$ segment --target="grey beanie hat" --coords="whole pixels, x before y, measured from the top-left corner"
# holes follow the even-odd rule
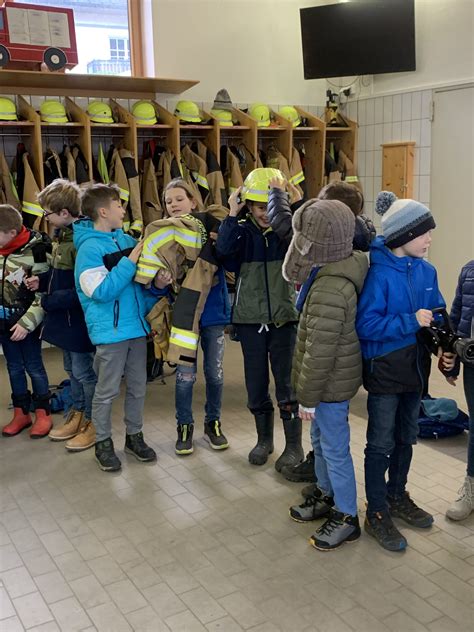
[[[307,278],[313,266],[340,261],[347,258],[351,255],[355,228],[355,218],[353,213],[347,205],[337,200],[324,200],[312,199],[303,204],[294,214],[292,222],[294,233],[283,264],[283,276],[288,281],[303,283]]]
[[[212,109],[218,109],[232,111],[233,105],[228,92],[225,88],[218,91],[213,104]]]

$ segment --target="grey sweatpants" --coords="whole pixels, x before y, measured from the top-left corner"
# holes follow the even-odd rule
[[[126,388],[124,407],[124,420],[127,434],[135,434],[141,431],[143,424],[143,413],[146,389],[146,337],[142,337],[118,343],[97,346],[94,364],[94,368],[98,379],[92,404],[92,418],[96,431],[96,442],[111,438],[112,430],[111,416],[113,400],[119,395],[122,376],[125,376]]]

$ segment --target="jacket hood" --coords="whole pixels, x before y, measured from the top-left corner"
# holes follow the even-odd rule
[[[123,235],[122,229],[116,229],[110,232],[99,231],[95,229],[92,220],[88,219],[82,219],[74,222],[73,237],[74,243],[77,249],[87,240],[92,239],[103,240],[104,242],[116,240],[119,236]]]
[[[408,256],[400,257],[395,256],[390,249],[386,246],[384,237],[379,236],[371,243],[370,252],[370,261],[371,265],[384,265],[401,272],[405,273],[410,265],[411,268],[420,265],[423,259],[416,258]]]
[[[345,278],[352,282],[354,285],[358,294],[361,293],[368,270],[368,261],[367,256],[363,253],[355,250],[349,257],[340,261],[326,264],[318,271],[318,278],[325,276],[332,276]]]

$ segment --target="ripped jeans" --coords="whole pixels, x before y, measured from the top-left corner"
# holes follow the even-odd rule
[[[216,325],[201,328],[200,335],[201,347],[203,351],[203,364],[206,386],[205,423],[220,420],[223,386],[223,360],[225,344],[224,325]],[[176,375],[175,403],[176,409],[177,424],[194,424],[192,408],[193,387],[196,380],[197,364],[193,366],[178,365]]]

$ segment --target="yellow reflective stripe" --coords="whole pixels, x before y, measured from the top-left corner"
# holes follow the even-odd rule
[[[128,190],[123,189],[120,187],[119,186],[120,192],[120,197],[123,201],[127,201],[128,203],[130,195]]]
[[[15,183],[13,176],[10,172],[9,174],[10,182],[13,194],[18,201],[20,201],[19,198],[19,197]]]
[[[143,221],[139,220],[134,220],[131,225],[131,228],[136,230],[140,230],[140,232],[143,228]]]
[[[141,265],[140,262],[137,266],[137,274],[139,274],[148,278],[154,278],[157,272],[157,269],[146,267],[143,265]],[[161,267],[165,267],[163,266],[158,266]]]
[[[128,222],[123,222],[123,224],[122,228],[124,232],[126,232],[128,231],[130,226],[130,222],[126,221]]]
[[[193,172],[193,175],[196,179],[197,183],[208,190],[209,190],[209,186],[206,178],[198,173],[199,172]]]
[[[178,346],[188,349],[193,350],[197,350],[198,344],[199,336],[196,334],[190,331],[172,327],[170,335],[170,342]]]
[[[248,188],[243,191],[246,193],[256,194],[259,195],[268,195],[269,189],[261,190]]]
[[[23,211],[30,214],[41,217],[44,215],[44,211],[40,205],[25,201],[23,201],[22,204],[22,211]]]
[[[303,171],[300,171],[290,178],[290,182],[296,185],[303,181],[305,179]]]
[[[346,176],[345,181],[348,182],[358,182],[358,180],[359,180],[357,176]]]
[[[153,252],[172,240],[176,241],[182,245],[200,249],[202,246],[202,240],[199,232],[183,228],[165,227],[153,233],[145,240],[144,249],[148,252]]]

